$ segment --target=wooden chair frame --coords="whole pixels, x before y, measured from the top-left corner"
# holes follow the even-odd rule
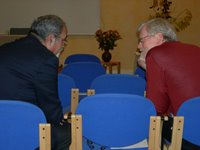
[[[51,128],[50,124],[39,124],[39,140],[40,150],[51,150]]]
[[[71,91],[71,113],[74,114],[75,114],[76,108],[79,102],[79,89],[75,88],[76,89],[72,88]]]
[[[172,134],[171,143],[168,143],[164,144],[164,150],[181,150],[182,141],[183,129],[184,121],[184,117],[180,116],[176,116],[172,119],[174,119],[173,121],[173,125]]]
[[[149,139],[148,144],[149,145],[148,149],[151,150],[160,150],[161,148],[161,138],[162,128],[161,117],[159,116],[151,116],[150,119],[149,135]]]
[[[75,88],[72,88],[71,91],[71,114],[75,114],[77,105],[78,105],[79,101],[79,97],[80,93],[79,94],[79,89]],[[91,89],[87,90],[87,93],[83,94],[89,96],[90,96],[95,94],[95,90],[90,90]],[[65,119],[67,119],[67,117],[68,113],[66,114],[65,115]]]
[[[162,126],[161,121],[161,117],[157,116],[152,116],[150,119],[149,137],[148,144],[149,142],[148,150],[160,150],[161,140],[161,128]],[[72,142],[70,146],[70,150],[82,150],[82,116],[80,115],[71,115],[71,121],[72,127],[71,125],[72,137]]]
[[[72,142],[70,146],[70,150],[82,150],[82,116],[80,115],[71,115],[71,128]]]
[[[88,89],[87,92],[87,96],[90,96],[95,94],[95,90],[93,89]],[[146,97],[146,91],[144,91],[144,97]]]
[[[87,95],[90,96],[95,94],[95,90],[93,89],[88,89],[87,91]]]

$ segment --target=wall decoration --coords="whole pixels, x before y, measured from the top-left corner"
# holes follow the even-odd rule
[[[173,3],[173,1],[167,0],[152,0],[152,4],[149,8],[153,10],[155,12],[154,15],[150,15],[150,18],[159,17],[164,18],[168,20],[173,24],[177,32],[179,32],[186,29],[189,26],[192,19],[192,14],[190,10],[186,9],[185,9],[179,13],[175,16],[172,16],[171,13],[171,6]]]

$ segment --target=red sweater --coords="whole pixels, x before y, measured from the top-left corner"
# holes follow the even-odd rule
[[[175,115],[179,107],[182,103],[188,99],[193,97],[200,96],[200,48],[196,46],[182,43],[178,42],[166,42],[161,45],[153,48],[149,51],[146,57],[147,69],[146,75],[147,83],[147,96],[154,104],[156,108],[158,114],[166,114],[171,113]]]

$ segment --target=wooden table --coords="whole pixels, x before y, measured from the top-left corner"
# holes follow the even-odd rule
[[[108,62],[101,62],[102,64],[106,69],[107,71],[107,67],[109,69],[109,73],[112,74],[113,72],[113,66],[116,66],[117,68],[117,73],[120,74],[121,69],[121,65],[120,61],[112,61]]]

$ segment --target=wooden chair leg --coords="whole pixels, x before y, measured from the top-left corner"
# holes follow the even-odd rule
[[[71,118],[71,124],[72,138],[72,142],[70,146],[70,150],[82,150],[82,119],[81,115],[72,115]]]
[[[88,89],[87,92],[87,96],[90,96],[95,94],[95,90],[93,89]]]
[[[184,121],[184,117],[176,116],[174,117],[173,118],[173,122],[171,142],[165,141],[164,140],[165,144],[164,142],[164,148],[162,149],[167,150],[181,150],[182,141],[183,127]]]
[[[74,114],[75,114],[76,108],[78,104],[79,100],[79,89],[72,89],[71,92],[71,113]]]
[[[168,149],[169,150],[181,150],[182,141],[183,127],[184,121],[184,117],[175,116],[173,121],[173,125],[172,136],[171,143]]]
[[[157,116],[151,116],[150,119],[149,137],[148,148],[150,150],[160,150],[161,148],[161,136],[162,130],[161,117]]]
[[[39,136],[40,150],[51,150],[51,128],[50,124],[39,124]]]

